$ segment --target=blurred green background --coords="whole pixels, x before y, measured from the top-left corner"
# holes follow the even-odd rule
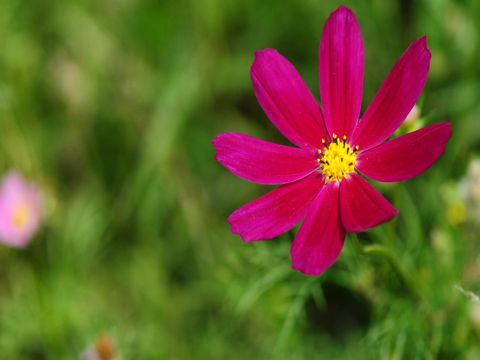
[[[0,247],[0,359],[75,359],[103,333],[114,340],[120,359],[302,359],[306,358],[405,359],[480,359],[480,306],[467,291],[480,294],[480,172],[476,157],[480,148],[480,2],[472,0],[344,1],[357,15],[365,43],[365,108],[398,57],[411,42],[425,33],[433,56],[429,78],[421,103],[421,116],[412,127],[452,120],[454,135],[443,158],[429,172],[404,184],[376,185],[401,212],[397,220],[356,237],[349,236],[340,260],[320,278],[307,278],[290,269],[290,234],[269,242],[245,244],[230,232],[225,218],[235,209],[269,190],[236,178],[215,162],[211,139],[220,132],[235,131],[278,142],[283,141],[256,103],[248,74],[255,49],[274,47],[293,62],[317,97],[317,54],[323,23],[342,2],[326,0],[247,1],[221,0],[63,0],[3,0],[0,4],[0,166],[3,173],[13,168],[43,186],[47,211],[44,227],[25,251]],[[390,250],[389,254],[365,249],[380,244]]]

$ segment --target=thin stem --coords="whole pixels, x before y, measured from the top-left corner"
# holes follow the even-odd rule
[[[416,287],[414,286],[411,278],[404,270],[398,261],[398,260],[391,252],[388,248],[383,245],[379,244],[372,245],[368,245],[364,246],[360,245],[360,250],[363,254],[367,254],[380,255],[386,259],[389,263],[392,268],[395,272],[402,283],[414,298],[420,299],[420,297]],[[358,237],[356,241],[358,242]]]
[[[312,284],[316,283],[317,279],[313,278],[308,278],[302,285],[298,290],[288,311],[287,312],[286,316],[279,335],[273,350],[273,354],[277,356],[283,352],[293,331],[296,322],[300,318],[305,301],[307,297],[310,293]]]
[[[293,229],[292,229],[287,232],[287,233],[290,240],[291,241],[293,242],[295,238],[295,234]]]
[[[349,235],[355,247],[361,251],[362,251],[362,246],[359,239],[357,234],[355,233],[354,233],[349,234]]]

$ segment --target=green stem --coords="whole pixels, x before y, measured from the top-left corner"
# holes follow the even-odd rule
[[[294,229],[290,230],[287,233],[289,238],[291,242],[293,242],[295,238],[295,234],[293,230]]]
[[[406,273],[398,261],[398,260],[391,252],[388,248],[383,245],[379,244],[369,245],[362,246],[359,242],[357,237],[355,236],[358,245],[362,253],[368,255],[372,254],[381,256],[387,260],[392,268],[395,272],[405,288],[409,291],[412,296],[418,300],[420,297],[417,288],[413,284],[411,277]]]
[[[287,345],[289,339],[294,329],[295,324],[301,316],[303,307],[305,303],[307,297],[311,292],[312,284],[316,283],[317,279],[315,278],[308,278],[302,285],[299,289],[287,313],[279,335],[273,350],[273,354],[277,357],[284,352]]]

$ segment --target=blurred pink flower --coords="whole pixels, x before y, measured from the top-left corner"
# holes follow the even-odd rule
[[[397,216],[398,211],[359,174],[381,182],[405,181],[424,172],[442,155],[451,133],[450,123],[446,122],[435,124],[399,137],[393,140],[387,140],[397,130],[414,106],[425,85],[431,57],[425,37],[415,40],[397,62],[360,120],[363,86],[364,62],[363,42],[358,24],[352,11],[342,6],[328,18],[324,28],[319,51],[319,78],[322,109],[318,104],[291,63],[272,48],[257,52],[250,72],[256,96],[265,113],[280,132],[297,147],[278,145],[237,133],[220,134],[213,140],[217,160],[235,175],[256,183],[282,186],[235,211],[228,219],[233,233],[238,234],[247,242],[273,238],[291,229],[303,219],[302,224],[291,247],[292,267],[308,275],[319,275],[336,261],[343,247],[346,232],[362,232]]]
[[[27,245],[34,234],[38,230],[42,216],[42,203],[40,191],[36,186],[28,183],[16,172],[10,172],[4,177],[0,187],[0,241],[8,245],[15,247],[23,247]]]
[[[116,347],[114,342],[112,338],[105,334],[100,336],[99,336],[94,346],[88,348],[82,353],[81,360],[112,360],[116,359]]]

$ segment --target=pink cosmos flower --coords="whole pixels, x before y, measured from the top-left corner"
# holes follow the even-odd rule
[[[20,175],[14,172],[10,172],[4,178],[0,186],[0,241],[8,245],[15,247],[23,247],[27,245],[34,234],[37,231],[41,221],[42,209],[40,190],[35,186],[24,181]]]
[[[331,14],[324,27],[319,52],[320,107],[293,66],[275,50],[271,49],[256,52],[250,75],[258,101],[273,124],[295,147],[275,144],[237,133],[222,133],[213,140],[217,160],[235,175],[255,183],[281,186],[237,210],[228,218],[232,232],[239,235],[247,242],[273,238],[291,229],[303,219],[302,224],[291,247],[292,267],[308,275],[319,275],[336,261],[343,246],[346,232],[361,232],[390,220],[398,214],[396,209],[360,175],[382,182],[395,182],[407,180],[424,172],[443,154],[446,144],[452,133],[449,122],[435,124],[391,140],[387,140],[402,123],[415,104],[425,85],[431,56],[424,37],[413,42],[397,62],[361,118],[360,114],[363,88],[364,57],[363,44],[359,27],[352,11],[342,6]]]

